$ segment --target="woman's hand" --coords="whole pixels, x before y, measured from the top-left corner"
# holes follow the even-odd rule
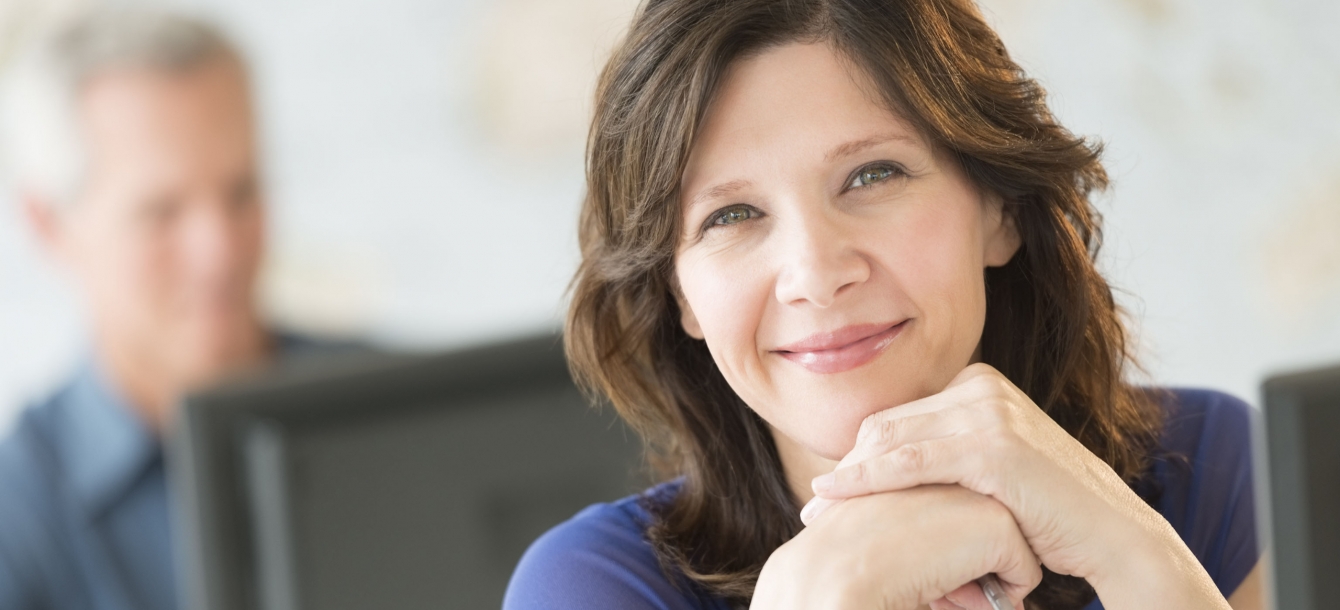
[[[981,363],[967,367],[939,394],[872,415],[862,423],[856,445],[833,473],[817,477],[812,484],[817,496],[802,512],[802,520],[814,524],[818,515],[837,510],[842,499],[913,488],[928,484],[956,484],[994,499],[1009,509],[1033,552],[1052,571],[1086,578],[1104,597],[1104,589],[1112,589],[1116,597],[1126,598],[1132,576],[1162,571],[1170,576],[1169,585],[1180,589],[1180,581],[1203,593],[1209,578],[1168,523],[1133,492],[1112,469],[1059,426],[997,370]],[[1227,607],[1221,596],[1205,604],[1183,607]],[[1201,598],[1201,593],[1190,593],[1191,600]]]
[[[955,485],[930,485],[908,490],[854,498],[836,506],[771,555],[759,578],[751,606],[753,610],[813,609],[910,610],[932,604],[934,609],[960,607],[972,610],[990,610],[990,605],[972,581],[994,571],[1017,608],[1022,608],[1022,598],[1041,581],[1041,568],[1009,511],[997,501]],[[946,595],[956,606],[944,604]]]

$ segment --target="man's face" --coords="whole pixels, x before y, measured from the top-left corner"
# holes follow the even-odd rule
[[[52,240],[57,253],[72,270],[84,295],[100,342],[113,342],[117,351],[152,364],[186,384],[202,382],[254,356],[258,325],[253,302],[254,283],[263,251],[264,222],[248,88],[242,69],[233,61],[221,59],[186,72],[170,73],[131,68],[99,75],[84,88],[77,110],[89,160],[79,197],[54,214]]]

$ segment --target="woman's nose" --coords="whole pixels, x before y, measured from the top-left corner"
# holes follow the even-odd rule
[[[823,214],[815,214],[801,219],[786,231],[778,248],[780,265],[776,283],[776,297],[780,303],[798,305],[806,303],[821,308],[830,307],[843,293],[868,280],[872,271],[869,261],[858,248],[856,242],[838,219],[830,218]]]

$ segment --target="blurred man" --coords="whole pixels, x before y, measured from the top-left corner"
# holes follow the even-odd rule
[[[252,303],[265,230],[254,127],[246,69],[236,49],[213,28],[188,18],[159,13],[122,10],[87,14],[55,32],[19,70],[8,93],[7,159],[18,197],[42,245],[71,276],[82,295],[92,331],[90,356],[56,392],[26,411],[0,447],[0,608],[163,610],[177,607],[167,488],[159,439],[183,393],[298,347],[298,342],[267,333]]]

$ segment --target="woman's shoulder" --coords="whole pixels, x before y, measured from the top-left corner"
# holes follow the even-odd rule
[[[592,505],[545,533],[529,547],[512,575],[503,604],[504,610],[567,609],[691,610],[722,607],[715,601],[695,593],[687,583],[673,582],[662,570],[646,534],[653,519],[649,506],[671,501],[679,489],[680,481],[671,481],[614,502]]]
[[[1236,453],[1249,448],[1253,408],[1243,401],[1229,394],[1213,390],[1188,388],[1170,388],[1159,391],[1167,415],[1161,445],[1163,449],[1182,451],[1215,449],[1226,450]]]
[[[1252,464],[1252,425],[1255,410],[1242,400],[1222,392],[1200,389],[1174,388],[1160,391],[1166,415],[1165,424],[1151,470],[1151,482],[1157,487],[1152,503],[1177,531],[1226,595],[1232,592],[1257,562],[1260,554],[1257,541]]]
[[[1238,398],[1214,390],[1174,388],[1158,391],[1159,401],[1164,406],[1165,420],[1149,473],[1158,490],[1153,497],[1175,527],[1190,526],[1191,520],[1201,521],[1219,511],[1230,512],[1236,509],[1252,509],[1252,432],[1253,408]]]

